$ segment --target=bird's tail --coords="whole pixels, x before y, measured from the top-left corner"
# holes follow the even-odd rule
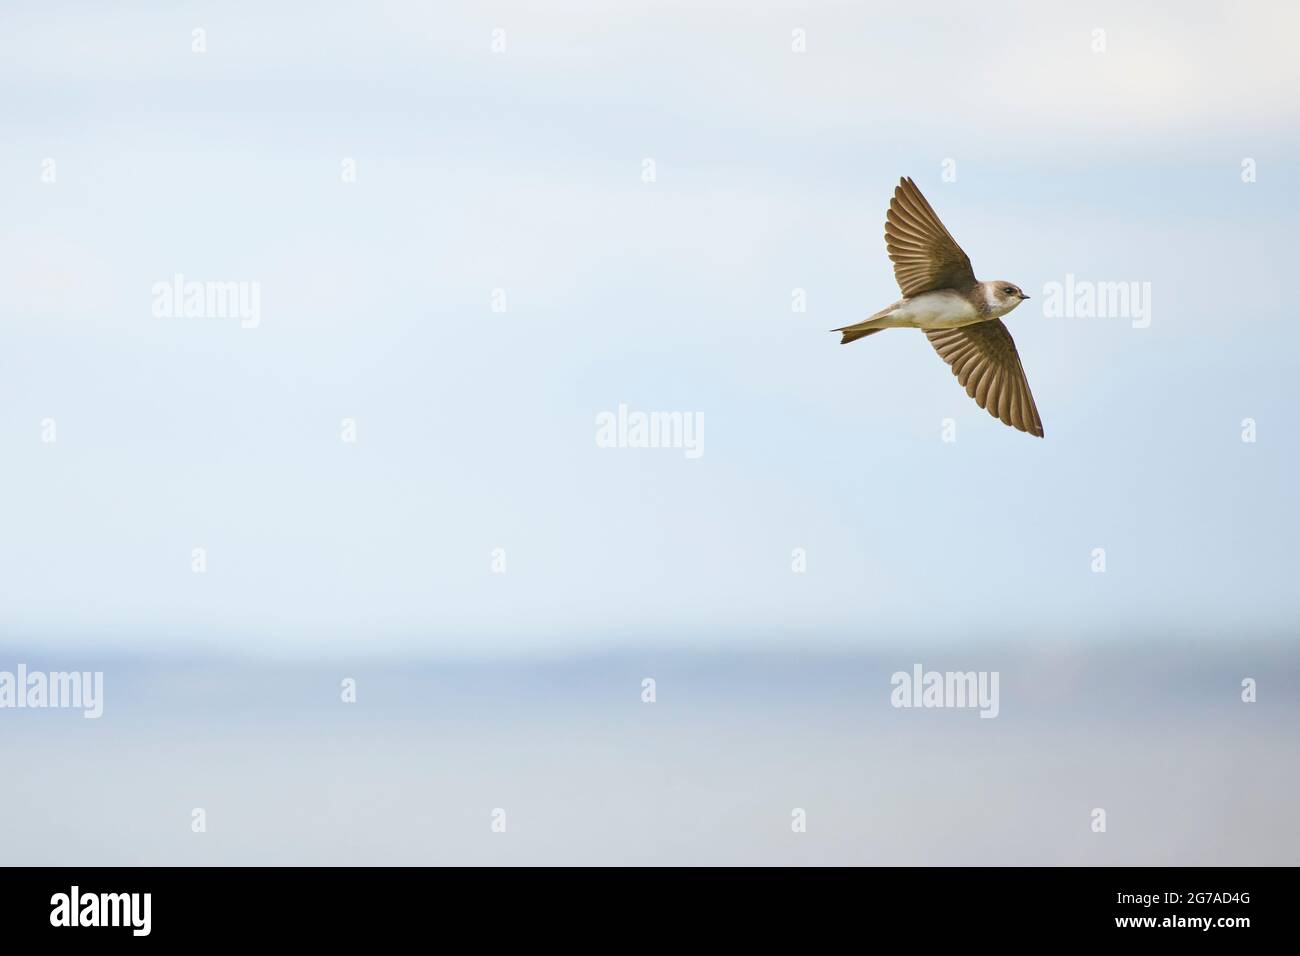
[[[842,332],[841,344],[846,344],[884,330],[879,328],[853,330],[847,329],[840,329],[832,330]]]
[[[890,316],[901,304],[901,300],[860,322],[832,330],[833,331],[842,333],[841,344],[846,344],[893,326],[889,320]]]

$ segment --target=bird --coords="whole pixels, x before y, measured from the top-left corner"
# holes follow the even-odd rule
[[[911,178],[902,177],[890,202],[885,223],[885,244],[903,298],[861,322],[831,331],[841,332],[844,345],[888,328],[920,328],[971,398],[1003,423],[1039,438],[1045,433],[1013,339],[1001,319],[1029,297],[1018,285],[1005,280],[980,281],[975,278],[971,263]]]

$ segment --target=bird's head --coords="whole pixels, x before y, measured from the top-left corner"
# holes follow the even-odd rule
[[[991,310],[998,315],[1004,315],[1009,312],[1030,296],[1024,293],[1016,284],[1003,280],[996,280],[984,283]]]

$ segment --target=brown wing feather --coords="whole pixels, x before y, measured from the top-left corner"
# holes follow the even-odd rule
[[[896,279],[904,295],[909,297],[937,289],[962,289],[976,282],[969,259],[944,226],[930,205],[910,178],[902,178],[891,201],[885,225],[885,237],[888,253],[893,262]]]
[[[1039,437],[1045,433],[1012,337],[1003,322],[995,320],[955,329],[926,330],[925,334],[938,353],[951,367],[959,382],[981,407],[1006,424]]]

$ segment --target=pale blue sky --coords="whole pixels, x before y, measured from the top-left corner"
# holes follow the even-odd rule
[[[859,645],[894,639],[1283,637],[1295,622],[1297,324],[1289,292],[1296,221],[1300,70],[1289,49],[1300,15],[1277,4],[1100,4],[1077,16],[1016,2],[926,16],[911,6],[697,4],[420,5],[133,4],[113,13],[94,4],[7,4],[0,33],[0,579],[0,634],[8,647],[227,648],[256,653],[549,653],[624,646]],[[830,333],[898,297],[881,239],[884,210],[898,175],[913,175],[985,278],[1010,278],[1037,296],[1008,319],[1047,429],[1042,442],[1004,427],[973,405],[919,333],[891,332],[842,349]],[[704,413],[705,455],[596,448],[595,415],[619,406]],[[150,289],[175,275],[261,283],[262,324],[152,317]],[[1041,288],[1065,277],[1152,283],[1153,323],[1042,317]],[[359,443],[339,442],[341,418],[358,419]],[[209,573],[191,574],[190,550],[208,548]],[[1092,548],[1107,548],[1107,574],[1090,573]],[[1240,442],[1242,418],[1257,419],[1258,443]],[[344,157],[357,159],[358,183],[339,182]],[[808,30],[808,52],[790,52],[791,29]],[[790,573],[794,547],[807,549],[808,573]],[[57,420],[57,444],[40,443],[42,419]],[[790,312],[794,287],[807,289],[808,313]],[[507,549],[508,573],[490,573],[495,547]],[[1258,182],[1241,183],[1242,158],[1257,160]],[[496,287],[508,291],[508,314],[488,308]],[[190,52],[194,27],[207,29],[207,53]],[[957,443],[939,441],[945,417],[957,420]],[[656,159],[658,182],[641,182],[643,158]],[[40,182],[44,158],[56,160],[57,183]],[[490,53],[492,29],[505,29],[506,52]],[[957,182],[940,181],[943,159],[956,159]],[[1107,52],[1092,53],[1093,29],[1106,29]]]

